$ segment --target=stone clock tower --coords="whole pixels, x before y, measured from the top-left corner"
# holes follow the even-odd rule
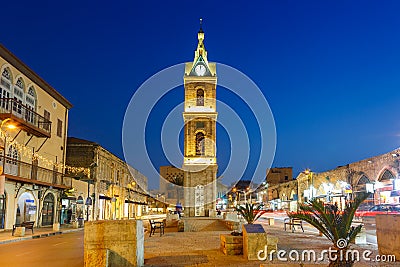
[[[207,52],[204,46],[204,33],[200,24],[200,29],[198,33],[198,43],[193,62],[189,62],[185,64],[184,82],[185,98],[183,117],[185,125],[184,128],[184,160],[183,164],[184,176],[184,201],[185,208],[184,213],[186,217],[203,216],[208,216],[210,209],[215,210],[216,194],[216,180],[218,168],[216,158],[216,122],[217,118],[216,103],[216,86],[217,82],[216,69],[216,64],[208,62],[207,57]]]

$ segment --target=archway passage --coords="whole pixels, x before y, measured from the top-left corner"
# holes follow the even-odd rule
[[[54,214],[54,198],[53,194],[49,193],[48,193],[44,199],[43,203],[42,214],[42,226],[51,225],[53,224]]]
[[[381,177],[379,181],[389,181],[395,178],[393,174],[389,170],[385,170]]]

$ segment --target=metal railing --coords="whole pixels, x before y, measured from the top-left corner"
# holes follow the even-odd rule
[[[26,123],[35,127],[45,132],[50,135],[51,133],[51,121],[40,115],[34,111],[28,106],[23,104],[16,99],[8,98],[0,98],[0,114],[7,114],[12,115],[22,120]]]
[[[0,166],[3,166],[3,173],[17,177],[19,177],[30,180],[34,183],[35,181],[39,181],[57,186],[61,186],[72,187],[72,177],[67,177],[62,173],[55,170],[48,169],[24,162],[0,155]]]

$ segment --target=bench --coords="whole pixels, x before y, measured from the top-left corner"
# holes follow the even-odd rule
[[[160,235],[161,237],[163,233],[164,235],[165,221],[166,221],[165,219],[161,222],[162,221],[149,220],[150,228],[150,238],[152,234],[154,235],[156,230],[159,229]]]
[[[34,223],[36,222],[32,221],[25,221],[27,222],[23,222],[19,224],[15,224],[13,225],[12,236],[14,236],[14,233],[17,227],[25,227],[25,229],[31,229],[33,235],[34,232],[33,231]]]
[[[300,226],[303,232],[304,232],[303,225],[302,226],[302,221],[301,219],[291,218],[285,218],[284,221],[284,229],[286,232],[286,225],[289,225],[291,228],[293,233],[295,230],[295,226]]]

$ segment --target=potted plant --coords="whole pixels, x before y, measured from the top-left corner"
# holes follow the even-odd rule
[[[246,203],[245,206],[241,206],[241,205],[236,206],[235,210],[245,219],[248,224],[253,224],[265,211],[260,209],[263,207],[263,204],[256,204],[256,205],[252,203]]]
[[[321,200],[314,199],[305,204],[301,204],[298,212],[289,212],[288,215],[291,218],[295,218],[303,220],[315,227],[333,243],[335,253],[329,258],[330,262],[329,267],[349,267],[354,265],[354,259],[348,258],[346,253],[349,248],[350,243],[354,241],[357,235],[361,232],[362,224],[356,226],[352,226],[353,217],[358,207],[368,196],[368,194],[362,194],[357,196],[355,200],[346,202],[345,210],[341,211],[334,205],[325,205]],[[340,255],[344,255],[341,258]]]

